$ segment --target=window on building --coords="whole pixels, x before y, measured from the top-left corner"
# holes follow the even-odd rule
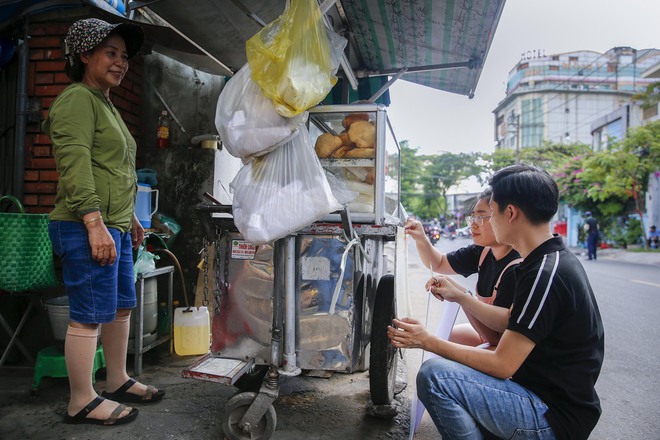
[[[658,115],[658,105],[655,105],[657,106],[642,109],[643,114],[642,116],[644,120],[646,120]]]
[[[517,70],[519,71],[525,69],[527,69],[529,67],[529,63],[522,63],[518,65]]]
[[[558,65],[550,65],[549,67],[548,65],[548,70],[553,71],[558,71],[560,70]]]
[[[607,71],[610,72],[616,72],[617,68],[617,67],[616,63],[608,63],[607,66]]]
[[[544,132],[543,98],[534,98],[530,99],[526,99],[522,101],[521,116],[521,148],[540,146],[542,143]]]

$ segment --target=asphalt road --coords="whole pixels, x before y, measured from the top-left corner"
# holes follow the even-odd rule
[[[43,378],[37,397],[30,394],[31,370],[0,369],[0,439],[79,440],[83,439],[108,440],[120,438],[193,440],[222,439],[221,412],[224,405],[236,392],[235,388],[209,382],[181,378],[181,370],[195,361],[194,357],[169,356],[166,352],[154,351],[145,354],[143,381],[168,388],[167,397],[158,404],[141,406],[139,419],[127,425],[112,427],[64,425],[60,422],[68,397],[67,379]],[[657,297],[660,293],[660,271],[657,266],[639,265],[602,256],[597,262],[583,261],[597,296],[606,331],[606,359],[597,387],[602,400],[603,416],[592,435],[591,440],[660,439],[660,376],[656,372],[660,357],[652,342],[659,333]],[[275,407],[278,421],[273,440],[345,440],[408,439],[410,397],[414,395],[414,377],[421,360],[420,350],[409,350],[404,353],[406,369],[401,372],[399,383],[401,391],[396,400],[397,416],[381,419],[368,415],[369,390],[367,373],[336,374],[329,378],[298,377],[284,380]],[[428,317],[430,327],[435,328],[443,306],[439,301],[430,301],[422,287],[430,272],[422,267],[412,242],[408,250],[408,297],[399,296],[399,314],[413,316],[423,321]],[[441,437],[426,415],[415,437],[416,440],[436,440]],[[441,240],[436,247],[446,251],[468,244],[470,240],[460,238],[453,241]],[[96,386],[99,391],[104,389],[103,375],[98,374]],[[465,286],[474,285],[476,277],[465,280]],[[459,314],[459,322],[465,319]]]

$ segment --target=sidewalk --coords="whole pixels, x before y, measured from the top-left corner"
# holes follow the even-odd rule
[[[650,252],[652,251],[634,251],[618,248],[608,248],[606,249],[599,249],[597,252],[598,259],[602,259],[615,260],[628,263],[660,266],[660,251]],[[571,247],[570,250],[577,256],[586,258],[587,250],[581,247]]]

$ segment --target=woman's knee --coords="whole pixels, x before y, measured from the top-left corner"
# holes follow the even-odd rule
[[[74,321],[69,321],[69,326],[70,326],[74,328],[92,330],[98,329],[99,325],[100,324],[96,324],[92,323],[92,324],[81,323]]]
[[[124,318],[130,317],[132,309],[117,309],[116,314],[116,318]]]

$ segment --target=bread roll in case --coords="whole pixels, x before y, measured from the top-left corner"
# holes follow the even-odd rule
[[[343,119],[342,124],[345,129],[349,129],[349,128],[354,122],[361,121],[369,121],[369,115],[366,113],[353,113],[348,115]]]
[[[344,153],[343,157],[348,158],[375,158],[375,148],[354,148]]]
[[[339,136],[335,136],[329,133],[322,133],[317,139],[315,143],[315,149],[317,156],[321,158],[325,158],[330,157],[333,152],[342,146],[342,141]]]
[[[348,131],[350,140],[359,148],[375,148],[376,132],[376,128],[372,123],[365,121],[359,121],[352,123]]]

